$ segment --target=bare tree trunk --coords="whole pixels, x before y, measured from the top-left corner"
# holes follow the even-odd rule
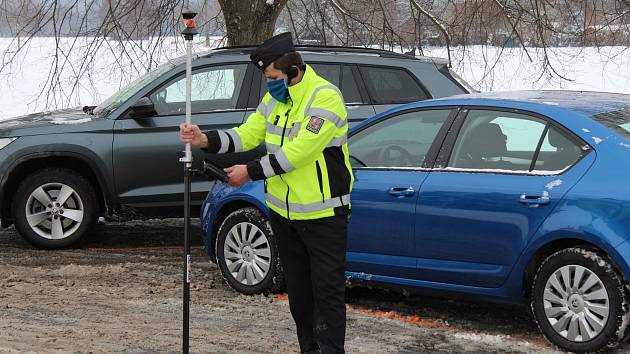
[[[273,35],[275,24],[278,17],[288,0],[218,0],[223,12],[225,21],[228,43],[228,45],[234,46],[239,45],[258,44],[262,42]]]
[[[202,11],[206,19],[211,17],[210,16],[210,12],[209,7],[208,0],[204,0]],[[210,47],[210,26],[205,26],[205,45],[206,47]]]

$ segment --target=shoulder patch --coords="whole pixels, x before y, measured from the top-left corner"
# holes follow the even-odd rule
[[[307,125],[306,128],[308,130],[315,134],[318,134],[324,122],[324,119],[314,116],[312,116]]]

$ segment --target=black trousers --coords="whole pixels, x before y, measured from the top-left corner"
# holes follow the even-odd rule
[[[344,353],[346,317],[345,298],[345,257],[347,238],[347,217],[343,215],[313,220],[287,220],[271,210],[270,220],[273,231],[277,237],[289,300],[290,310],[296,325],[298,339],[301,353],[314,352],[331,353]]]

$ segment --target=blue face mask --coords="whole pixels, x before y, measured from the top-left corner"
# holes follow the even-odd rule
[[[281,102],[286,104],[288,100],[289,93],[287,83],[285,78],[276,80],[267,81],[268,90],[272,97]]]

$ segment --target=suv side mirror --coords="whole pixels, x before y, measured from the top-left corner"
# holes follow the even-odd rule
[[[130,114],[130,118],[144,118],[151,117],[157,115],[154,105],[150,98],[146,97],[142,97],[134,104],[129,108],[131,109]]]

